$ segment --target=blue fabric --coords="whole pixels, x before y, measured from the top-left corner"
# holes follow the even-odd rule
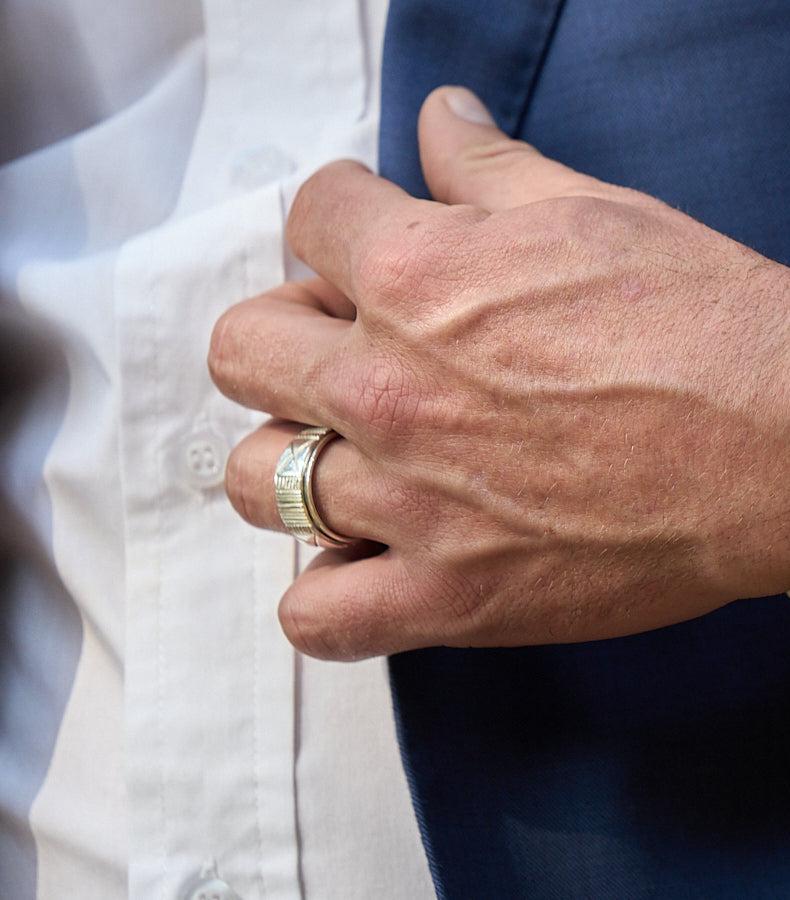
[[[696,621],[635,637],[582,645],[499,650],[423,650],[392,657],[390,671],[402,755],[438,895],[443,898],[773,898],[790,896],[790,600],[784,596],[737,603]],[[420,196],[426,194],[414,142],[417,112],[427,92],[441,83],[466,84],[486,100],[504,129],[580,170],[654,194],[779,261],[790,263],[790,10],[788,0],[556,0],[391,0],[384,55],[380,160],[383,174]]]

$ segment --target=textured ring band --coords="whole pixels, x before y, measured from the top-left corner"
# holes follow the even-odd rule
[[[275,496],[278,512],[285,528],[295,538],[310,545],[328,548],[349,546],[354,540],[334,532],[322,519],[315,504],[312,481],[316,461],[322,450],[338,435],[333,429],[325,427],[308,427],[299,432],[282,454],[276,467],[274,478]]]

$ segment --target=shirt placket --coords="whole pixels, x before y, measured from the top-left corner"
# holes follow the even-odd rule
[[[283,281],[283,182],[292,183],[331,150],[333,119],[349,129],[365,100],[358,9],[353,1],[294,4],[242,0],[232,3],[205,1],[206,79],[204,107],[175,213],[167,223],[125,246],[116,271],[116,292],[121,395],[120,444],[126,538],[126,758],[130,845],[130,897],[197,897],[211,885],[225,884],[228,898],[293,898],[301,896],[294,787],[295,713],[294,653],[277,624],[277,602],[294,577],[294,545],[287,537],[254,531],[234,514],[222,491],[222,472],[228,449],[262,420],[220,397],[209,381],[205,361],[211,326],[226,307]]]
[[[119,337],[123,393],[121,439],[127,555],[126,745],[130,835],[130,896],[135,897],[179,897],[190,878],[211,860],[239,897],[299,896],[293,790],[293,653],[276,624],[276,600],[292,580],[292,548],[285,537],[256,533],[237,518],[224,497],[220,478],[228,448],[255,425],[255,417],[217,397],[205,370],[209,327],[225,306],[248,295],[245,256],[254,247],[259,259],[267,257],[273,283],[281,276],[279,191],[273,188],[245,196],[209,213],[168,225],[125,248],[118,271]]]

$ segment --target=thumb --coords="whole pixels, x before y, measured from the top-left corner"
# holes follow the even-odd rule
[[[529,144],[512,139],[499,129],[483,103],[468,89],[456,86],[446,86],[434,90],[424,102],[419,119],[418,132],[421,161],[427,185],[436,200],[449,204],[468,203],[493,211],[511,208],[535,201],[552,197],[594,193],[599,194],[607,188],[604,184],[545,157]]]

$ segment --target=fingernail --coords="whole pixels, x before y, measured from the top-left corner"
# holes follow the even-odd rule
[[[494,120],[488,110],[475,94],[465,88],[459,87],[454,87],[447,90],[445,97],[447,105],[453,114],[466,121],[474,124],[491,125],[495,124]]]

